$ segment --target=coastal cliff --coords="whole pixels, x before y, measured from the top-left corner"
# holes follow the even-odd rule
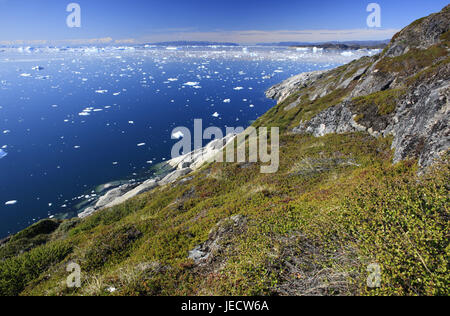
[[[287,113],[297,112],[296,117],[292,119],[292,124],[298,124],[290,130],[295,133],[309,133],[318,137],[333,133],[366,132],[375,137],[393,137],[394,163],[411,158],[418,158],[420,167],[429,167],[450,147],[450,126],[449,122],[450,100],[450,67],[448,62],[450,10],[448,5],[443,11],[417,21],[397,34],[382,54],[371,58],[365,58],[335,70],[303,74],[292,78],[268,90],[267,97],[278,99],[280,110]],[[324,98],[339,91],[340,95],[332,102],[327,103],[328,108],[313,116],[303,115],[306,108],[319,98]]]
[[[108,192],[79,218],[62,221],[46,219],[0,242],[0,295],[449,295],[448,255],[449,209],[449,57],[450,5],[440,12],[416,21],[396,35],[380,55],[363,58],[329,71],[300,74],[268,90],[267,97],[278,99],[278,104],[255,122],[253,126],[280,127],[280,168],[276,174],[260,174],[260,163],[210,163],[197,157],[211,155],[227,144],[226,139],[213,143],[189,156],[184,156],[170,162],[170,173],[162,179],[150,179],[138,185],[117,188]],[[67,265],[77,263],[81,270],[81,287],[68,287]],[[379,271],[379,283],[371,286],[369,280],[373,271]]]

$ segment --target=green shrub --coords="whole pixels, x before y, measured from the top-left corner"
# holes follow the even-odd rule
[[[20,239],[30,239],[39,235],[45,234],[49,234],[53,232],[59,227],[60,223],[56,221],[48,219],[45,219],[31,226],[20,232],[11,238],[11,242],[12,241]]]
[[[448,231],[450,231],[449,220],[449,169],[447,164],[426,178],[419,178],[412,174],[387,175],[383,178],[374,177],[361,186],[349,197],[345,200],[340,219],[355,246],[360,250],[362,258],[367,259],[367,264],[378,263],[382,268],[382,287],[377,289],[364,289],[365,294],[384,295],[450,295],[449,287],[450,275],[448,269],[448,260],[450,252]]]
[[[52,266],[62,261],[71,251],[71,247],[65,243],[60,242],[56,242],[51,244],[42,246],[34,249],[29,252],[13,258],[10,258],[0,263],[0,295],[5,296],[10,296],[19,295],[24,289],[29,282],[35,279],[41,274],[47,270]]]
[[[52,233],[58,228],[60,223],[57,221],[47,219],[39,222],[29,227],[15,235],[5,244],[0,248],[0,260],[4,260],[11,257],[27,252],[34,248],[44,244],[48,242]]]
[[[356,98],[353,99],[353,106],[359,114],[359,121],[365,116],[360,117],[372,107],[375,106],[377,110],[377,114],[381,116],[386,115],[393,113],[396,109],[398,100],[407,92],[403,89],[393,89],[391,90],[381,91],[369,95]]]
[[[85,256],[86,262],[86,268],[90,270],[101,268],[108,262],[114,259],[125,259],[128,255],[128,251],[132,244],[143,234],[133,225],[127,225],[117,229],[110,231],[99,237],[89,249]]]

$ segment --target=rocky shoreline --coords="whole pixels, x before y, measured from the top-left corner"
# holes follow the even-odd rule
[[[155,177],[139,183],[129,184],[125,184],[107,191],[83,211],[77,215],[80,218],[86,218],[104,209],[110,208],[121,204],[139,195],[150,191],[158,187],[169,185],[175,182],[179,179],[199,169],[206,163],[210,161],[226,147],[231,142],[235,140],[236,134],[230,134],[222,139],[216,139],[204,147],[193,151],[192,152],[165,162],[163,167],[168,169],[164,177]]]

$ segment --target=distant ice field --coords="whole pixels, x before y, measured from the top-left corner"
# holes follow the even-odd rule
[[[192,128],[194,119],[203,119],[204,127],[248,126],[276,103],[265,98],[264,93],[267,88],[301,72],[333,68],[365,55],[375,54],[377,51],[331,52],[309,49],[296,49],[265,47],[152,47],[133,47],[67,49],[45,48],[9,48],[0,50],[0,238],[15,232],[43,218],[63,214],[74,215],[88,201],[99,193],[95,190],[101,184],[143,178],[150,175],[149,170],[151,166],[170,158],[171,149],[176,140],[171,139],[173,128],[180,126]]]

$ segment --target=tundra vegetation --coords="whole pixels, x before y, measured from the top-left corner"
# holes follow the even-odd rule
[[[345,101],[355,113],[356,121],[364,123],[368,120],[388,120],[412,89],[448,71],[448,28],[437,42],[426,48],[416,46],[397,56],[386,55],[404,40],[405,32],[398,34],[382,54],[374,57],[361,59],[328,72],[310,85],[301,87],[255,122],[253,126],[281,127],[279,172],[272,174],[261,174],[261,163],[210,163],[170,185],[154,189],[115,207],[103,210],[87,218],[62,221],[44,220],[3,242],[0,248],[0,295],[317,295],[449,295],[449,186],[450,180],[449,155],[444,153],[439,161],[427,168],[421,167],[416,156],[394,163],[393,137],[375,137],[366,132],[350,132],[317,137],[307,134],[292,133],[292,129],[325,110]],[[373,92],[355,94],[355,87],[372,74],[394,77],[395,83]],[[72,262],[79,263],[81,272],[81,288],[68,288],[66,266]],[[381,269],[381,283],[379,288],[369,288],[367,267],[377,263]],[[429,17],[408,26],[420,32]],[[439,13],[448,22],[449,6]],[[362,68],[368,68],[361,74],[356,72]]]

